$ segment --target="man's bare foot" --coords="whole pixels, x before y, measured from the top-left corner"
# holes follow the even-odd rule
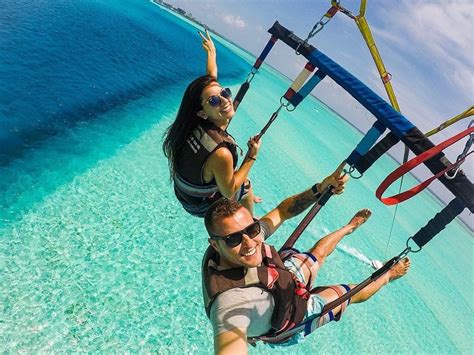
[[[253,199],[254,203],[259,203],[263,202],[263,199],[259,197],[254,195]]]
[[[408,272],[410,265],[410,261],[408,257],[405,257],[405,258],[399,261],[393,268],[388,271],[389,278],[389,282],[391,282],[403,276]]]
[[[350,232],[351,233],[356,230],[359,226],[366,222],[369,217],[370,217],[372,212],[368,209],[363,209],[358,211],[350,221],[347,226],[353,227],[352,228]]]

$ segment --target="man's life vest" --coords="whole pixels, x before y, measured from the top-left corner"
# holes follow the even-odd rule
[[[277,335],[292,328],[303,320],[307,309],[307,301],[309,294],[304,285],[296,281],[293,276],[285,267],[277,251],[270,245],[263,243],[262,248],[263,261],[260,267],[246,268],[242,267],[222,270],[218,269],[218,254],[212,247],[208,248],[203,259],[202,272],[203,291],[204,303],[207,315],[209,318],[212,304],[218,295],[226,291],[234,288],[259,287],[271,293],[274,298],[275,306],[271,321],[271,330],[263,336],[268,337]]]
[[[176,196],[186,210],[190,213],[200,215],[197,210],[203,209],[205,213],[209,204],[205,201],[215,196],[219,190],[215,180],[206,183],[203,179],[203,171],[204,165],[208,157],[216,150],[221,147],[226,147],[232,153],[234,170],[237,165],[238,159],[236,142],[227,132],[214,125],[206,120],[203,120],[193,131],[180,151],[177,161],[176,171],[173,177]],[[200,205],[203,205],[201,209]]]

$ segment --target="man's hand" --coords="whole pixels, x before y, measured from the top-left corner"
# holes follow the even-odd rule
[[[312,189],[310,189],[301,193],[288,198],[283,201],[274,209],[261,218],[268,224],[269,234],[271,234],[276,231],[283,222],[301,213],[318,200],[319,196],[314,193]],[[344,186],[348,179],[348,176],[344,174],[343,169],[345,165],[345,161],[338,166],[335,172],[330,175],[317,185],[318,192],[321,193],[329,186],[333,186],[332,190],[334,194],[341,194],[344,190]]]
[[[318,192],[322,193],[329,185],[333,186],[332,192],[335,194],[342,194],[344,191],[345,185],[349,178],[349,176],[344,173],[344,167],[347,162],[343,161],[334,172],[323,180],[318,186]]]

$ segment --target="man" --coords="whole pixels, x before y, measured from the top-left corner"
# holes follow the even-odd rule
[[[341,177],[342,164],[337,171],[306,191],[286,199],[257,222],[247,210],[233,200],[223,198],[215,202],[206,213],[205,222],[210,244],[203,261],[203,291],[206,310],[214,329],[214,348],[216,354],[238,354],[247,353],[247,339],[256,337],[277,335],[304,321],[309,316],[319,314],[325,305],[343,295],[356,285],[338,285],[318,288],[309,293],[320,267],[342,239],[366,221],[372,213],[366,209],[359,211],[345,226],[319,240],[308,253],[300,253],[294,249],[283,251],[280,255],[263,241],[280,227],[284,221],[299,214],[315,202],[323,191],[332,184],[334,194],[342,194],[347,177]],[[403,276],[408,270],[410,263],[407,257],[383,276],[322,317],[316,318],[305,330],[310,332],[332,320],[339,320],[348,304],[364,302],[389,282]],[[296,343],[302,338],[303,334],[295,334],[281,345],[290,345]]]

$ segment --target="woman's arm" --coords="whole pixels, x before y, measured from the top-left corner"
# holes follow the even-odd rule
[[[203,48],[206,52],[207,54],[206,73],[209,75],[214,76],[217,80],[217,73],[216,52],[215,46],[213,42],[207,29],[205,31],[205,36],[200,32],[198,31],[199,34],[203,41],[202,44]]]
[[[233,158],[231,152],[226,148],[220,148],[211,155],[206,163],[206,168],[210,170],[215,179],[220,192],[224,196],[229,198],[234,195],[245,181],[250,170],[255,160],[247,159],[246,158],[238,170],[234,171],[233,164]]]
[[[256,159],[261,142],[261,140],[257,141],[255,137],[251,137],[248,142],[249,149],[245,158],[238,170],[234,171],[232,153],[226,148],[221,148],[216,150],[208,159],[205,166],[205,169],[211,172],[214,177],[222,195],[229,198],[232,197],[246,180],[249,172]]]

